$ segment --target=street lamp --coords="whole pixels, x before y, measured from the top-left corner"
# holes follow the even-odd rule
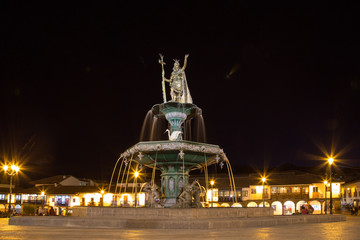
[[[135,208],[137,208],[137,177],[139,176],[139,172],[137,171],[135,171],[134,174],[136,186],[135,187]]]
[[[215,181],[213,180],[210,181],[211,189],[211,207],[213,207],[213,188]]]
[[[13,176],[14,176],[19,172],[20,168],[19,166],[12,164],[10,168],[8,165],[4,165],[3,168],[4,172],[8,174],[10,177],[10,183],[9,206],[9,217],[11,217],[11,210],[12,194],[12,181]]]
[[[333,214],[333,209],[332,194],[332,165],[334,161],[335,160],[332,157],[328,158],[328,159],[330,174],[330,214]]]
[[[326,180],[324,181],[325,191],[325,214],[327,214],[327,187],[328,181]]]
[[[265,203],[264,188],[264,183],[266,182],[266,178],[264,177],[262,177],[261,181],[262,179],[262,193],[263,207],[265,207]]]
[[[42,202],[42,206],[44,203],[45,197],[44,199],[45,195],[45,193],[43,190],[41,193]]]
[[[104,196],[105,192],[104,189],[101,189],[100,194],[101,192],[101,206],[104,206]]]

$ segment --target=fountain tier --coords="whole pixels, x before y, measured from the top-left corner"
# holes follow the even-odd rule
[[[165,206],[169,207],[176,203],[176,199],[182,191],[182,187],[189,183],[189,172],[196,169],[202,168],[206,166],[211,165],[217,162],[221,159],[226,159],[222,149],[218,146],[209,144],[187,141],[152,141],[150,142],[140,142],[133,146],[123,153],[123,157],[130,158],[147,167],[159,169],[161,172],[161,183],[162,181],[161,191],[165,196]]]

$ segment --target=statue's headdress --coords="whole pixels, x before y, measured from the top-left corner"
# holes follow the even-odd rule
[[[174,65],[177,65],[175,64],[180,65],[180,61],[179,63],[180,60],[176,59],[172,59],[174,60]]]

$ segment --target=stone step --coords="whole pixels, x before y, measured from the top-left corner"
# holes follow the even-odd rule
[[[180,209],[162,208],[158,209],[150,208],[127,208],[105,207],[72,207],[73,216],[80,217],[119,217],[135,219],[199,219],[236,217],[241,218],[258,217],[273,216],[273,208],[203,208],[197,209],[193,208],[187,209]]]
[[[130,219],[111,217],[103,217],[99,218],[91,217],[76,217],[44,216],[34,217],[30,216],[16,217],[9,218],[9,225],[34,226],[58,226],[71,227],[94,228],[108,228],[131,229],[225,229],[247,227],[260,227],[281,225],[314,223],[346,221],[345,215],[294,215],[292,216],[278,216],[270,217],[248,218],[218,218],[181,220],[171,219]]]

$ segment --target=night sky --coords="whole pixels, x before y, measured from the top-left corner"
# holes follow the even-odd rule
[[[180,59],[182,65],[185,54],[190,54],[186,71],[187,80],[194,103],[202,109],[206,126],[208,143],[216,144],[223,148],[235,169],[247,165],[257,168],[272,167],[287,163],[303,166],[315,166],[322,164],[313,155],[324,156],[323,147],[328,151],[333,147],[343,160],[339,165],[350,167],[360,165],[360,43],[358,6],[346,4],[340,1],[332,6],[328,1],[298,2],[292,6],[287,3],[261,3],[257,1],[219,1],[217,5],[195,1],[172,1],[165,3],[134,1],[87,1],[76,5],[64,2],[36,3],[32,2],[0,1],[0,64],[0,162],[13,157],[23,164],[25,175],[33,179],[59,174],[70,174],[98,179],[109,179],[116,160],[122,152],[138,142],[143,121],[148,110],[155,104],[162,102],[161,81],[161,67],[158,62],[159,53],[165,54],[166,77],[170,76],[174,59]]]

